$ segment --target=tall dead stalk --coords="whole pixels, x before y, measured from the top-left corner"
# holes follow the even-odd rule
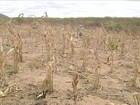
[[[74,97],[74,105],[77,105],[77,95],[78,97],[77,85],[79,81],[79,77],[78,73],[74,73],[76,74],[74,75],[72,84]]]
[[[138,64],[138,59],[136,54],[133,61],[133,66],[134,76],[131,80],[133,88],[134,87],[138,86],[137,85],[138,72],[139,69]]]
[[[39,90],[41,89],[40,93],[36,98],[38,99],[42,97],[45,98],[46,97],[46,93],[49,92],[49,93],[53,92],[53,71],[52,62],[49,62],[48,64],[48,68],[46,74],[46,76]]]
[[[10,26],[8,26],[8,28],[9,32],[13,35],[11,35],[12,37],[10,39],[14,47],[15,52],[14,50],[15,54],[15,56],[18,56],[14,58],[17,59],[18,62],[23,62],[22,48],[22,38],[18,30],[16,29],[17,30],[13,30],[15,29]]]
[[[50,92],[54,91],[53,90],[53,71],[52,62],[49,62],[48,67],[48,71],[47,72],[45,81],[48,81],[47,90]]]
[[[110,57],[111,59],[110,58],[111,63],[110,70],[111,74],[114,70],[114,53],[116,52],[111,51]]]
[[[75,51],[74,40],[72,36],[71,35],[70,44],[71,48],[70,57],[70,61],[72,59],[75,53]]]
[[[125,43],[125,39],[123,34],[121,37],[121,42],[120,46],[121,50],[121,56],[125,55],[124,54]]]
[[[98,62],[99,60],[98,49],[97,46],[94,53],[95,57],[95,61]]]
[[[99,89],[101,85],[100,79],[100,75],[99,70],[100,72],[100,66],[98,65],[95,69],[95,78],[94,85],[94,89]]]
[[[114,41],[114,37],[113,39],[112,37],[108,39],[108,44],[107,42],[108,46],[108,47],[110,51],[110,56],[109,54],[108,61],[106,61],[111,63],[110,68],[110,72],[111,74],[114,70],[114,67],[115,63],[114,65],[115,52],[117,49],[117,44],[115,40]]]
[[[63,35],[63,56],[65,54],[66,44],[66,37],[64,33]]]
[[[85,35],[83,40],[85,40],[83,42],[85,43],[83,43],[85,48],[88,49],[90,45],[90,41],[91,37],[90,35]]]
[[[84,73],[86,71],[87,61],[88,55],[87,54],[87,50],[85,48],[82,53],[82,68],[81,68]]]
[[[5,68],[4,69],[6,59],[10,52],[12,52],[14,49],[13,48],[8,51],[9,52],[4,52],[4,48],[2,44],[2,40],[1,38],[0,46],[1,50],[0,51],[0,87],[2,87],[6,84],[5,75],[6,75]]]

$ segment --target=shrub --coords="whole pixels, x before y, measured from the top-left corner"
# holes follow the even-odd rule
[[[109,50],[116,50],[117,48],[117,44],[114,40],[109,38],[108,41],[107,45],[108,45]]]
[[[15,20],[19,25],[26,22],[26,18],[22,17],[18,17],[16,18],[15,19]]]
[[[114,30],[118,32],[122,31],[124,28],[123,24],[115,22],[110,22],[107,27],[107,28],[109,31],[112,30],[110,31]]]

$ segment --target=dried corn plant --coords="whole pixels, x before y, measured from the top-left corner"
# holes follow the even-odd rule
[[[114,55],[116,53],[112,51],[110,57],[111,65],[110,70],[111,74],[114,70]]]
[[[13,35],[11,35],[12,37],[10,39],[12,43],[12,44],[14,47],[15,52],[14,50],[15,54],[16,57],[14,58],[19,62],[23,62],[23,58],[22,49],[22,39],[21,35],[20,35],[18,30],[16,29],[15,31],[13,27],[9,25],[8,28],[9,32]],[[9,34],[9,36],[10,36],[10,35]]]
[[[140,105],[140,93],[135,93],[134,95],[133,93],[133,97],[135,104],[136,105]]]
[[[121,56],[125,55],[124,54],[125,42],[125,37],[123,33],[122,32],[120,45],[121,52]]]
[[[23,62],[23,58],[22,54],[23,56],[22,51],[22,39],[20,34],[18,33],[20,32],[17,32],[17,36],[15,42],[14,47],[16,51],[16,54],[15,54],[17,57],[17,61],[19,62]]]
[[[137,87],[137,83],[138,73],[139,68],[138,65],[138,59],[136,54],[133,61],[133,66],[134,76],[131,80],[132,84],[130,84],[134,87]]]
[[[88,57],[87,51],[88,50],[84,49],[81,54],[82,58],[81,61],[82,59],[82,67],[81,65],[82,68],[81,69],[84,73],[86,70]]]
[[[51,51],[50,53],[51,48],[51,44],[50,35],[46,33],[44,35],[45,44],[46,48],[47,60],[48,61],[50,61],[50,55]]]
[[[32,37],[32,40],[33,38],[36,44],[39,42],[39,41],[42,28],[41,24],[38,23],[40,22],[33,22],[31,25],[31,30],[30,28],[31,34],[30,36]]]
[[[14,46],[14,71],[12,72],[17,73],[19,69],[18,64],[18,58],[19,60],[18,56],[19,58],[18,53],[18,47],[16,46]]]
[[[115,40],[113,40],[115,39],[111,37],[110,39],[109,37],[107,44],[110,51],[110,54],[107,60],[108,60],[107,63],[110,62],[111,63],[110,68],[110,72],[111,74],[114,70],[114,67],[115,63],[114,65],[115,52],[117,49],[117,44]]]
[[[41,91],[39,95],[38,94],[37,99],[41,97],[45,97],[47,92],[51,93],[53,90],[53,72],[57,72],[57,60],[56,56],[57,52],[57,48],[55,47],[57,47],[55,43],[55,37],[53,32],[51,31],[53,30],[49,30],[45,31],[45,29],[43,29],[44,35],[44,39],[46,50],[46,56],[47,58],[45,63],[47,63],[47,67],[48,66],[45,80],[43,82],[42,86],[40,87]]]
[[[77,86],[79,81],[79,77],[78,73],[75,73],[73,79],[72,84],[74,97],[74,105],[77,105],[77,99],[78,95]]]
[[[74,41],[73,37],[71,35],[70,44],[71,49],[69,61],[70,60],[74,57],[75,52],[75,48]]]
[[[66,46],[66,37],[64,33],[63,35],[63,56],[65,54]]]
[[[90,47],[90,41],[92,37],[88,34],[84,36],[83,40],[84,48],[87,49]]]
[[[102,38],[103,36],[102,41],[102,42],[104,50],[105,51],[106,50],[106,46],[108,37],[108,33],[103,24],[102,25],[101,30],[102,28],[102,35],[103,33]]]
[[[135,41],[133,43],[133,48],[134,48],[133,52],[134,50],[133,55],[133,68],[134,76],[131,80],[131,84],[132,83],[131,85],[134,87],[137,87],[137,80],[139,72],[139,42]]]
[[[98,47],[100,47],[100,35],[98,36],[97,34],[96,37],[96,43]]]
[[[47,92],[51,93],[52,91],[53,93],[53,71],[52,62],[49,62],[48,65],[48,69],[47,70],[45,79],[41,85],[41,87],[39,87],[39,91],[40,89],[39,94],[39,96],[38,94],[36,98],[38,99],[41,98],[45,98]]]
[[[96,43],[97,47],[101,47],[103,40],[103,36],[102,29],[98,28],[100,29],[95,30],[97,31],[96,39]]]
[[[49,62],[48,67],[47,74],[46,75],[46,79],[44,80],[46,84],[47,88],[47,91],[52,92],[53,90],[53,71],[52,62]]]
[[[95,69],[95,76],[94,85],[94,89],[98,90],[96,89],[100,89],[101,85],[100,78],[100,67],[97,63],[97,67]]]
[[[67,35],[66,33],[63,33],[62,38],[63,42],[62,40],[63,44],[62,42],[62,53],[60,54],[62,58],[66,58],[67,60],[71,60],[71,56],[73,56],[74,50],[74,42],[73,38],[69,33],[68,35],[70,35],[70,37],[68,36]],[[70,47],[70,53],[67,52],[67,48],[68,50]]]
[[[52,60],[53,70],[56,74],[58,70],[57,66],[58,62],[57,55],[57,51],[56,47],[55,47],[52,52],[53,53],[52,56]]]
[[[6,52],[5,53],[4,48],[2,44],[2,40],[1,38],[0,48],[1,46],[0,55],[0,87],[3,87],[6,83],[5,77],[6,73],[5,68],[4,69],[6,59],[10,52],[12,52],[14,49],[13,48]]]
[[[44,28],[43,29],[43,33],[44,31],[43,36],[44,34],[44,39],[46,51],[46,55],[47,59],[46,57],[47,62],[51,61],[52,59],[51,55],[52,57],[53,55],[53,49],[56,49],[55,46],[56,48],[55,44],[56,46],[55,42],[56,44],[55,39],[55,35],[53,31],[53,30],[48,27],[47,30]]]
[[[98,62],[99,60],[98,48],[96,46],[96,48],[94,52],[95,58],[95,62]]]

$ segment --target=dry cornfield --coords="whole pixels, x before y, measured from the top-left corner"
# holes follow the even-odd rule
[[[139,96],[133,94],[140,91],[140,42],[140,36],[134,36],[131,31],[129,34],[126,32],[107,31],[103,25],[100,27],[90,27],[86,26],[83,36],[78,36],[76,29],[78,25],[62,24],[52,24],[45,20],[38,20],[24,24],[6,23],[1,25],[0,32],[0,38],[2,41],[0,44],[1,49],[0,54],[0,95],[0,105],[73,105],[73,103],[76,105],[107,105],[110,103],[109,105],[139,105]],[[74,73],[77,75],[72,79]],[[1,57],[5,57],[4,59]]]

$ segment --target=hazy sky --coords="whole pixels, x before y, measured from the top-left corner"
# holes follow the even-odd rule
[[[0,1],[0,13],[2,13],[6,15],[11,17],[15,17],[18,16],[19,13],[24,13],[25,16],[30,16],[34,15],[37,17],[43,16],[45,11],[47,11],[49,17],[103,17],[107,16],[116,17],[140,17],[140,1],[128,0],[130,1],[124,0],[107,0],[109,1],[103,0],[98,1],[94,0],[55,0],[43,0],[45,1],[37,0],[28,1],[26,0],[2,0],[4,1]]]

